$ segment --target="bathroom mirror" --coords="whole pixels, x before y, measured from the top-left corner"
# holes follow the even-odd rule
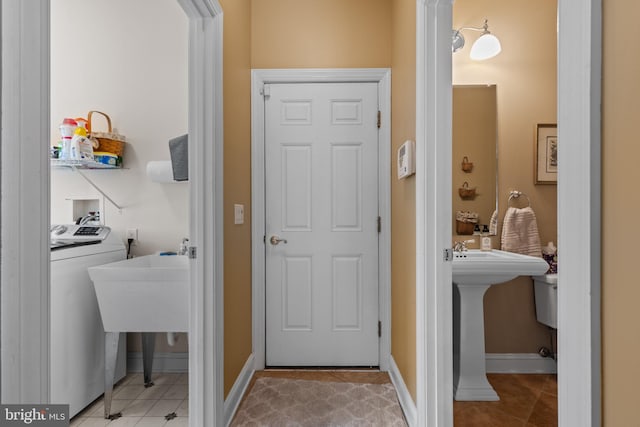
[[[473,233],[473,223],[462,225],[456,223],[456,212],[460,211],[477,213],[477,224],[489,226],[492,214],[498,210],[497,189],[498,182],[497,157],[497,110],[495,85],[454,85],[453,89],[452,170],[452,187],[453,237]]]

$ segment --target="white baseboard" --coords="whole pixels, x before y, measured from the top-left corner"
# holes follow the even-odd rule
[[[155,352],[153,361],[152,372],[163,372],[184,373],[188,373],[188,367],[189,357],[188,352],[178,352],[174,353],[166,352]],[[142,352],[129,352],[127,355],[127,372],[143,372],[143,363]]]
[[[408,390],[393,356],[389,356],[389,366],[390,364],[389,374],[397,392],[399,402],[404,414],[406,420],[409,427],[413,427],[417,425],[417,409],[412,397]]]
[[[252,353],[247,360],[244,365],[227,397],[224,402],[224,414],[225,426],[229,426],[238,408],[252,378],[255,371],[254,366],[254,355]]]
[[[550,358],[542,358],[539,354],[535,353],[486,353],[486,367],[487,373],[521,373],[525,374],[542,373],[552,374],[557,372],[557,362]]]

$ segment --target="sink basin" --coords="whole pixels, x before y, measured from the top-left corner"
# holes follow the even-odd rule
[[[541,258],[496,250],[489,251],[469,250],[462,252],[455,252],[452,266],[454,327],[454,399],[461,401],[497,401],[499,397],[488,381],[486,375],[483,297],[490,286],[508,281],[520,276],[528,276],[544,274],[548,268],[548,264]]]
[[[94,285],[105,332],[188,332],[189,265],[187,256],[171,256],[147,255],[126,260],[89,268],[89,273]]]
[[[189,259],[185,256],[171,256],[149,255],[88,268],[89,275],[94,284],[99,309],[105,332],[105,378],[104,411],[105,419],[115,419],[117,415],[111,415],[111,406],[119,336],[121,332],[142,332],[143,362],[143,375],[145,387],[152,386],[152,366],[154,354],[155,332],[188,332],[189,317],[188,313],[189,301]]]
[[[497,250],[488,251],[472,250],[461,252],[454,252],[454,256],[452,268],[453,279],[453,283],[477,284],[481,285],[503,283],[523,275],[537,275],[544,274],[548,268],[548,264],[541,258]]]

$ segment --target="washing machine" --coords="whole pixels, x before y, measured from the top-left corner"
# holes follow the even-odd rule
[[[104,357],[105,335],[92,282],[86,268],[126,259],[126,250],[123,242],[106,226],[74,225],[55,225],[51,227],[50,345],[50,392],[51,404],[69,404],[69,417],[75,415],[104,393]],[[116,382],[126,374],[126,350],[125,333],[120,340],[116,377]]]

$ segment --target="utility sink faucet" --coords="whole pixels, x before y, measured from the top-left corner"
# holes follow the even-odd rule
[[[182,243],[181,243],[178,251],[178,255],[186,255],[188,251],[188,245],[189,239],[185,237],[184,239],[183,237]]]

